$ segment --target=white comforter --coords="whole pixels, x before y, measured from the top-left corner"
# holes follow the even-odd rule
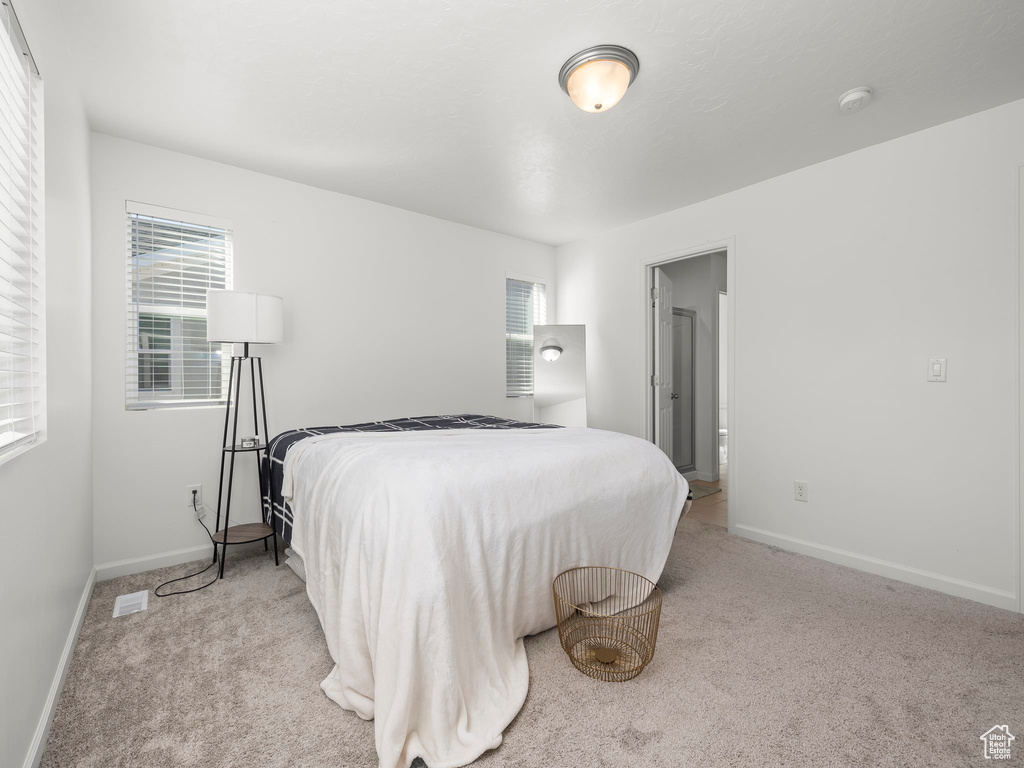
[[[466,765],[501,742],[502,732],[523,705],[529,682],[523,637],[555,626],[551,582],[560,571],[582,564],[622,567],[657,581],[664,566],[687,492],[686,483],[663,453],[649,442],[621,434],[590,429],[554,429],[335,434],[306,439],[288,451],[283,489],[295,515],[292,546],[305,562],[308,595],[318,614],[336,667],[320,685],[331,699],[365,719],[374,719],[377,751],[382,768],[407,767],[419,755],[432,768]]]

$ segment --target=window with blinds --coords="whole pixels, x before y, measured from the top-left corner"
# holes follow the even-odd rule
[[[42,440],[45,435],[45,383],[43,261],[43,217],[44,195],[42,83],[11,5],[5,1],[0,8],[3,29],[0,33],[0,461],[10,458],[19,450]]]
[[[206,341],[206,294],[209,289],[232,289],[232,235],[230,222],[136,203],[127,203],[128,259],[126,389],[126,408],[130,410],[219,404],[225,402],[230,368],[230,346]]]
[[[533,326],[546,324],[546,288],[542,283],[506,278],[506,397],[533,396],[533,351],[534,345]]]

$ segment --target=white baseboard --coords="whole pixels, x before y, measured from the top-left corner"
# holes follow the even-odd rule
[[[103,581],[122,576],[129,575],[203,559],[212,559],[212,544],[206,544],[152,555],[110,562],[96,566],[96,581]],[[263,547],[260,541],[255,542],[230,546],[229,553],[242,551]],[[227,563],[230,567],[230,555]]]
[[[37,768],[41,760],[51,726],[70,665],[78,638],[87,610],[96,580],[96,569],[92,568],[85,586],[48,695],[24,762],[24,768]]]
[[[200,546],[187,548],[146,556],[110,562],[96,566],[96,573],[97,581],[103,581],[122,576],[170,566],[205,558],[212,558],[212,545],[207,544]]]
[[[1016,612],[1017,600],[1015,594],[966,581],[844,550],[736,523],[729,531],[740,536],[784,549],[904,582]]]

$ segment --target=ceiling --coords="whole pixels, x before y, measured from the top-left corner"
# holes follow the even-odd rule
[[[907,133],[1024,97],[1024,1],[1012,0],[490,0],[58,0],[79,66],[92,129],[534,241],[557,244],[660,213]],[[557,74],[565,58],[599,42],[626,45],[640,57],[640,74],[619,106],[604,114],[585,114],[558,88]],[[847,89],[866,83],[877,97],[861,112],[840,113],[836,99]]]

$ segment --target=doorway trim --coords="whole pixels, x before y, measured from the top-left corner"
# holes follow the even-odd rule
[[[728,532],[733,533],[741,500],[737,457],[742,455],[736,448],[740,444],[737,415],[739,411],[736,395],[736,309],[738,301],[736,274],[736,254],[735,237],[728,237],[671,252],[643,257],[639,261],[641,273],[641,303],[639,338],[643,340],[643,363],[637,380],[641,390],[639,401],[643,410],[640,415],[638,434],[649,442],[653,441],[653,412],[654,404],[651,380],[654,368],[653,342],[654,336],[650,310],[653,285],[653,270],[657,267],[686,259],[714,253],[725,252],[727,261],[726,291],[729,296],[728,317],[728,400],[730,409],[729,442],[729,485]]]
[[[1017,469],[1014,486],[1016,514],[1015,526],[1016,611],[1024,614],[1024,509],[1022,505],[1022,476],[1024,472],[1024,405],[1024,332],[1022,328],[1022,297],[1024,297],[1024,270],[1021,265],[1024,260],[1024,164],[1017,166],[1016,204],[1017,208],[1016,237],[1017,252],[1014,267],[1016,274],[1015,312],[1016,316],[1015,330],[1017,359],[1015,388],[1016,392],[1015,402],[1016,452],[1015,462]]]
[[[691,399],[690,408],[691,412],[690,449],[691,463],[687,466],[674,465],[683,474],[695,472],[696,468],[696,431],[694,427],[696,420],[696,367],[694,361],[696,357],[697,331],[698,316],[695,310],[688,309],[672,306],[672,316],[690,317],[691,321],[691,362],[690,366],[691,372]],[[674,354],[678,352],[678,349],[674,349]],[[673,464],[676,457],[672,456]]]
[[[720,306],[723,296],[728,296],[728,291],[718,291],[715,296],[714,323],[714,329],[713,396],[714,411],[712,416],[716,440],[720,441],[721,419],[721,391],[720,386],[721,354],[721,328],[720,324],[721,312]],[[727,351],[726,349],[727,375],[728,380],[728,358],[730,350],[728,343],[728,326],[726,334]],[[715,478],[720,479],[719,470],[720,460],[716,466]],[[726,393],[726,406],[728,410],[728,398],[730,394]],[[726,310],[728,319],[728,304]]]

